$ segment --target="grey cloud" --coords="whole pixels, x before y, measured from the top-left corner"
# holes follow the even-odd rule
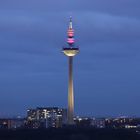
[[[107,13],[119,15],[132,16],[139,18],[139,12],[140,14],[139,6],[140,2],[137,0],[119,0],[115,1],[109,0],[81,0],[76,0],[78,1],[73,0],[69,1],[70,0],[63,0],[59,1],[53,0],[26,0],[22,1],[16,0],[9,1],[11,0],[6,0],[6,3],[5,1],[1,1],[0,5],[1,7],[1,9],[19,10],[38,11],[48,11],[67,12],[84,11],[94,11],[103,13]]]

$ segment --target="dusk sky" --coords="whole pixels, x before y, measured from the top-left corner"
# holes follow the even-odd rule
[[[74,58],[74,75],[75,97],[75,114],[83,116],[117,116],[121,115],[132,116],[140,116],[140,32],[140,0],[1,0],[0,3],[0,117],[5,116],[25,115],[28,108],[55,106],[67,108],[68,66],[68,58],[61,52],[62,47],[66,45],[66,35],[70,16],[73,16],[73,26],[75,30],[75,40],[80,49],[80,53]]]

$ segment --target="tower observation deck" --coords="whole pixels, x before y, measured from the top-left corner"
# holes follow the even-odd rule
[[[79,54],[79,48],[75,46],[74,32],[72,24],[72,19],[70,16],[69,27],[67,33],[68,38],[67,39],[67,45],[68,43],[67,47],[64,47],[62,51],[63,51],[63,53],[67,56],[69,61],[68,60],[69,64],[69,74],[68,89],[68,106],[67,121],[68,125],[73,125],[74,123],[74,119],[73,121],[74,115],[74,96],[73,81],[73,58],[78,52]]]

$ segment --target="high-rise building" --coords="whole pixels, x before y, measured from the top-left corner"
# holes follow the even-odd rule
[[[36,108],[37,114],[37,120],[42,120],[40,121],[46,120],[46,127],[60,127],[64,124],[66,123],[66,118],[67,118],[66,116],[67,112],[66,114],[66,109],[59,108],[55,107],[48,107],[46,108]]]
[[[67,40],[68,46],[63,48],[63,53],[68,57],[69,65],[69,76],[68,91],[68,115],[67,122],[69,125],[73,125],[74,123],[74,119],[73,121],[74,117],[74,96],[73,81],[73,57],[79,52],[79,48],[75,46],[74,33],[74,31],[72,25],[72,18],[70,17],[69,27],[67,33],[68,38]]]
[[[27,117],[28,121],[33,121],[34,123],[33,122],[33,127],[37,126],[40,127],[40,126],[43,127],[47,127],[45,128],[52,127],[62,127],[63,124],[66,124],[67,116],[67,110],[62,108],[54,107],[38,107],[35,109],[31,109],[27,110]],[[38,124],[39,122],[39,126]]]
[[[34,120],[38,119],[37,118],[36,119],[37,115],[36,109],[28,109],[27,112],[27,119],[31,121]]]

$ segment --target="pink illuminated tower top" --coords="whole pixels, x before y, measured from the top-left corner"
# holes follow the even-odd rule
[[[63,49],[63,53],[67,56],[74,56],[79,52],[79,48],[75,46],[74,32],[72,22],[72,17],[70,17],[69,25],[67,33],[67,40],[68,46],[64,47]]]
[[[70,17],[70,21],[69,26],[67,33],[68,38],[67,39],[67,43],[71,46],[73,46],[74,42],[75,42],[74,37],[74,31],[72,25],[72,17]]]

